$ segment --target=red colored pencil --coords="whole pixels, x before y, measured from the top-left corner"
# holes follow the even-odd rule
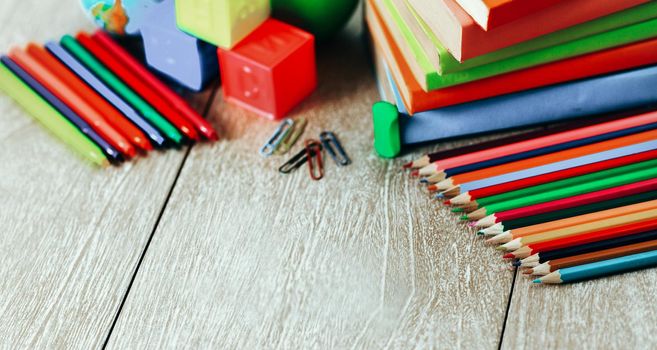
[[[526,245],[515,251],[504,255],[504,258],[525,258],[533,254],[561,249],[594,242],[605,240],[613,238],[646,232],[657,228],[657,219],[653,219],[634,223],[618,227],[613,227],[597,231],[590,232],[580,235],[562,238],[549,241],[531,244]]]
[[[176,110],[195,126],[196,130],[210,140],[218,140],[218,134],[209,122],[201,116],[183,99],[162,82],[131,55],[119,45],[107,34],[100,30],[92,34],[92,38],[114,54],[125,66],[142,79],[144,83],[148,84],[154,92],[160,95],[160,97],[170,102]]]
[[[657,159],[657,150],[652,150],[626,156],[593,163],[545,174],[482,188],[466,192],[450,200],[450,204],[459,205],[466,205],[474,200],[524,188],[530,187],[546,183],[596,172],[653,159]],[[467,201],[459,201],[459,198],[468,199]]]
[[[69,87],[37,60],[30,56],[26,51],[16,48],[11,50],[8,56],[24,69],[28,73],[87,122],[98,134],[127,158],[131,158],[135,156],[137,152],[133,145],[105,119],[103,115],[100,113],[76,91]]]
[[[110,124],[114,127],[134,145],[143,151],[148,151],[154,149],[141,130],[134,125],[94,90],[83,82],[79,77],[66,68],[63,64],[50,54],[42,47],[35,44],[29,44],[26,49],[28,54],[40,62],[64,83],[79,94],[96,109],[97,112],[103,115]]]
[[[500,212],[490,215],[476,222],[475,226],[484,227],[488,227],[496,223],[540,214],[598,202],[616,198],[629,196],[634,194],[657,190],[657,179],[650,179],[634,183],[584,194],[529,206]]]
[[[178,111],[171,106],[167,100],[162,98],[152,90],[150,86],[144,82],[143,77],[135,74],[126,67],[122,61],[117,58],[113,52],[107,50],[96,42],[86,33],[78,33],[76,39],[97,58],[125,82],[129,86],[150,104],[159,111],[188,138],[196,141],[200,138],[193,125],[184,118],[180,116]]]

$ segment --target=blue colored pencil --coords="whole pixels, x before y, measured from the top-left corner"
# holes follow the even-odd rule
[[[534,283],[555,284],[578,282],[595,278],[612,275],[657,266],[657,250],[615,258],[587,264],[561,269],[555,271],[541,278],[534,280]]]
[[[124,160],[120,152],[93,130],[93,128],[65,104],[15,62],[7,56],[1,56],[0,60],[9,70],[17,76],[28,86],[44,99],[54,108],[58,111],[73,124],[87,137],[97,145],[103,152],[111,163],[117,164]]]
[[[124,115],[129,120],[145,133],[153,144],[158,147],[164,147],[166,142],[166,138],[131,106],[96,76],[60,45],[54,42],[48,42],[45,46],[48,51],[57,58],[73,72]]]

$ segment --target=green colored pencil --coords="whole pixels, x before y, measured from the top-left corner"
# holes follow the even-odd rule
[[[507,201],[494,203],[483,207],[467,215],[465,219],[472,220],[478,220],[488,215],[503,211],[514,209],[569,197],[637,182],[657,177],[657,160],[652,160],[618,168],[626,171],[617,175],[583,183],[577,183],[569,186],[563,184],[563,181],[567,181],[571,179],[557,181],[562,182],[558,188],[548,191],[541,192],[526,196],[512,199]],[[633,167],[634,171],[628,172],[628,167]],[[643,163],[643,166],[639,167],[637,165]]]
[[[108,166],[110,163],[102,150],[40,96],[32,90],[18,77],[11,72],[4,64],[0,63],[0,90],[12,98],[37,120],[46,127],[49,131],[67,144],[80,155],[94,163],[101,166]]]
[[[109,70],[71,36],[66,34],[61,40],[61,44],[65,48],[124,99],[136,109],[169,139],[178,144],[182,143],[183,138],[182,134],[165,118],[131,89],[126,85],[113,73]]]

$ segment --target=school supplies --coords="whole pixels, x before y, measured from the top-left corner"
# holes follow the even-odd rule
[[[278,148],[281,144],[288,136],[288,135],[293,128],[294,122],[291,118],[287,118],[282,121],[268,140],[260,149],[260,154],[266,157],[272,155]]]
[[[304,140],[304,148],[279,167],[279,172],[283,174],[289,174],[299,168],[306,162],[308,165],[310,178],[316,181],[322,179],[324,175],[324,163],[322,153],[325,149],[333,159],[338,167],[343,167],[349,165],[351,161],[334,132],[329,131],[325,131],[320,134],[319,140],[311,139]],[[277,130],[270,141],[265,146],[270,145],[274,143],[273,137],[280,133]]]
[[[309,172],[311,179],[317,181],[322,179],[324,175],[324,172],[322,156],[322,144],[316,140],[309,139],[305,141],[305,150]]]
[[[276,154],[286,154],[298,140],[305,130],[307,124],[307,120],[304,118],[299,118],[292,124],[292,129],[280,144],[276,150]]]
[[[334,133],[329,131],[325,131],[320,134],[320,140],[324,148],[329,154],[333,159],[338,166],[346,166],[352,163],[350,159],[342,147],[342,146],[337,137]]]

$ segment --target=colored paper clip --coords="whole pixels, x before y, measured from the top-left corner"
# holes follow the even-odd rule
[[[320,140],[323,146],[333,159],[339,166],[346,166],[352,163],[350,159],[344,150],[341,144],[334,133],[329,131],[325,131],[320,134]]]
[[[305,140],[305,150],[308,167],[310,176],[313,180],[317,181],[323,178],[323,171],[322,150],[322,145],[319,141],[313,140]]]
[[[294,120],[287,118],[281,122],[281,123],[272,135],[267,142],[260,150],[260,154],[266,157],[270,156],[276,151],[279,146],[286,138],[288,134],[292,129],[294,124]]]
[[[284,164],[279,168],[279,172],[284,174],[288,174],[296,170],[302,166],[302,165],[308,161],[307,153],[305,148],[296,154],[291,158]],[[321,151],[322,144],[318,143],[320,149]],[[313,152],[312,156],[316,155]]]
[[[294,145],[305,130],[307,124],[307,120],[304,118],[299,118],[293,122],[292,130],[288,134],[281,143],[276,151],[276,154],[282,155],[287,153]]]

